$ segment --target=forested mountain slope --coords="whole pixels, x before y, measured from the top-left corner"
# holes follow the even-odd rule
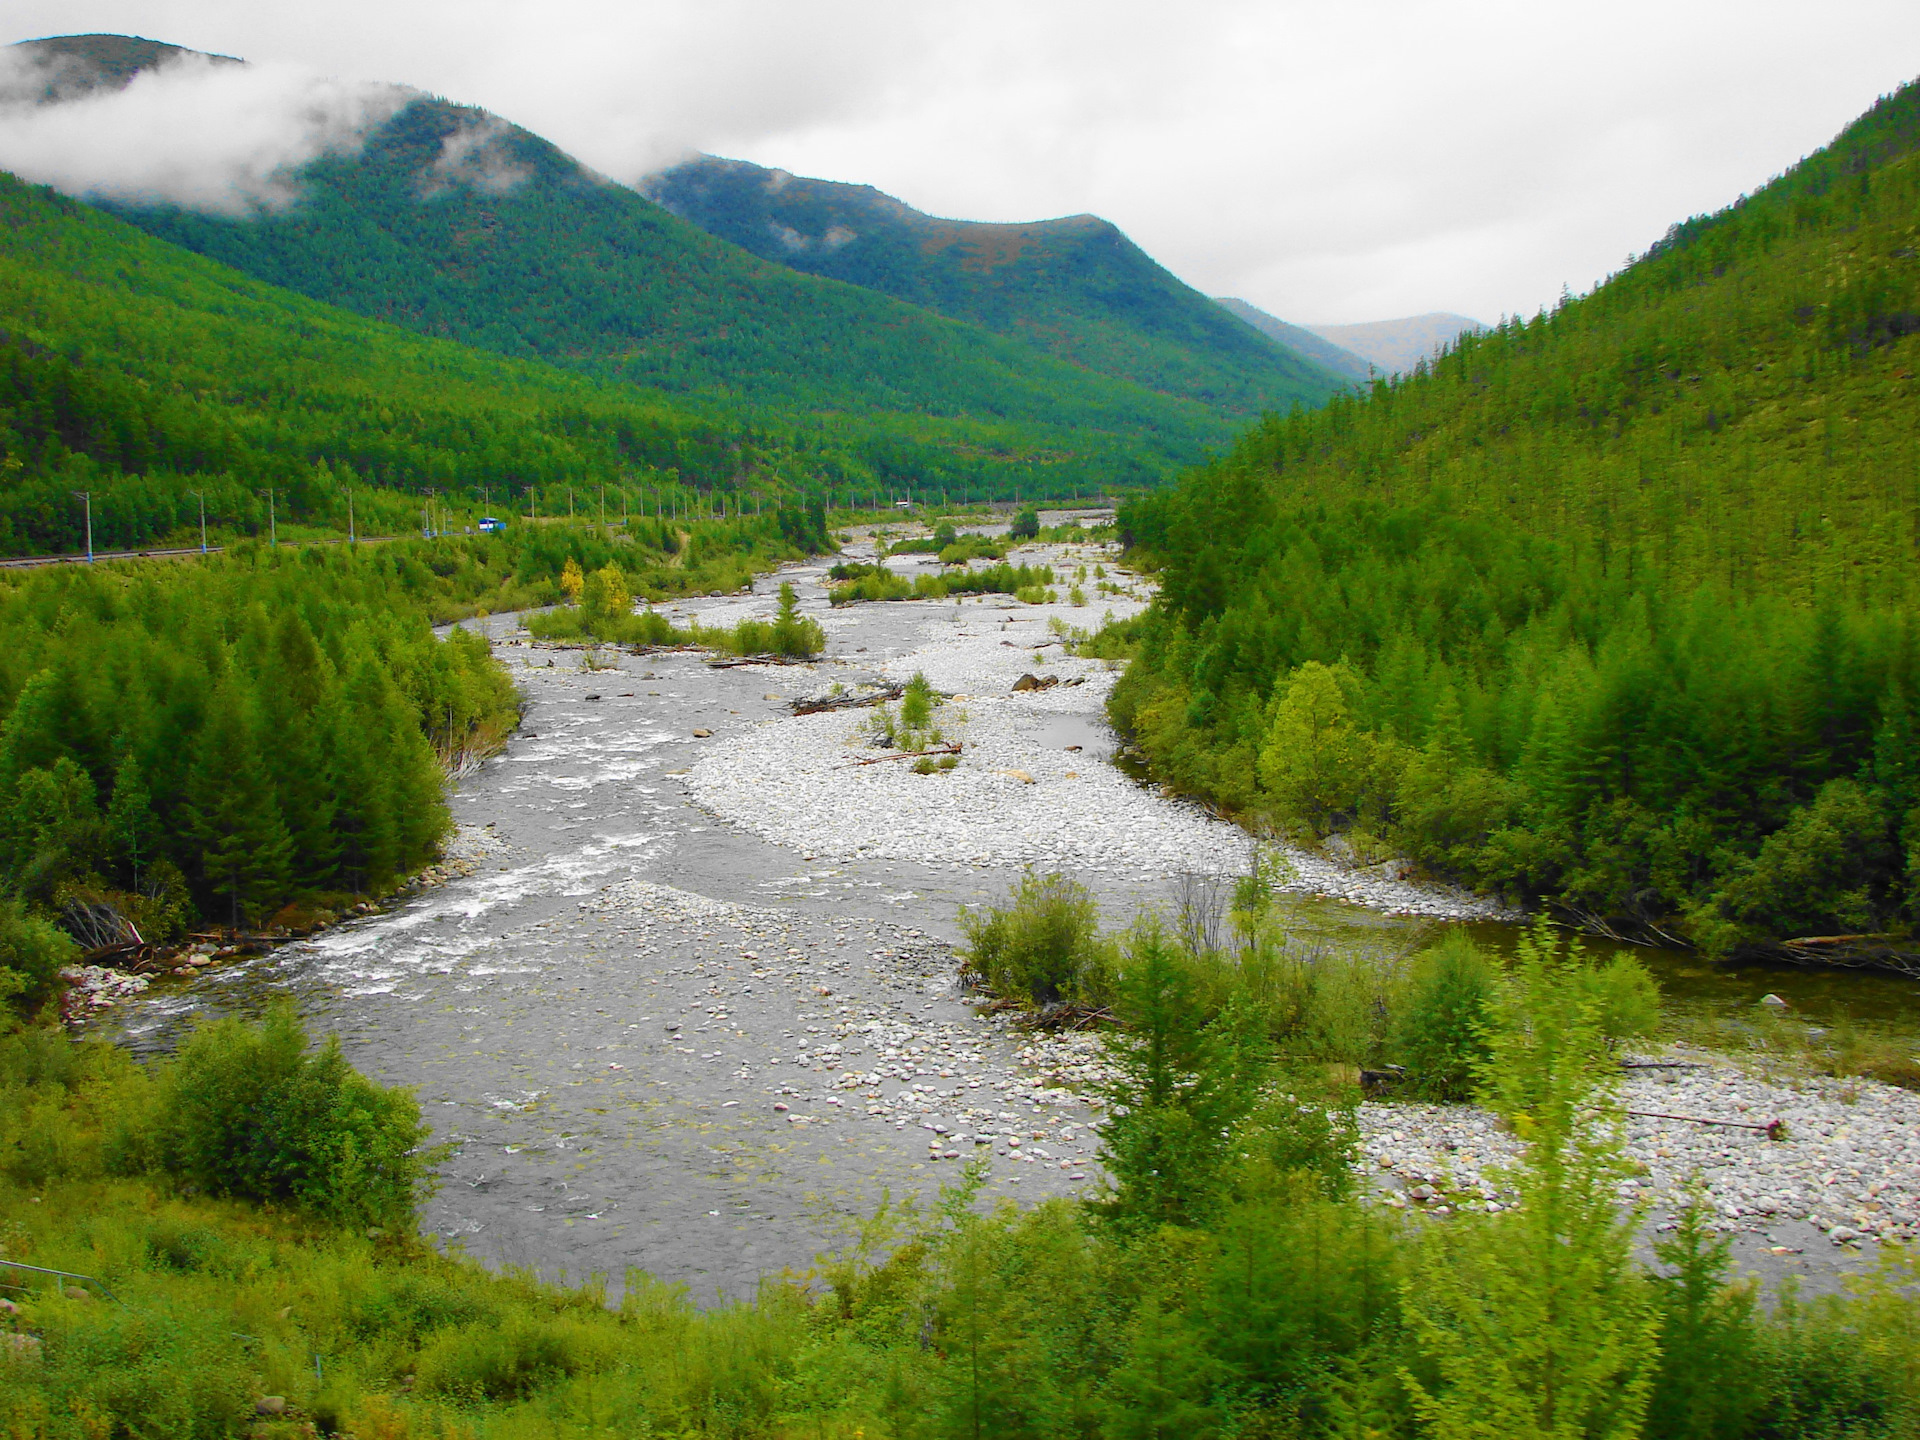
[[[143,234],[109,214],[0,175],[0,553],[75,549],[83,542],[82,511],[71,492],[91,491],[95,541],[102,548],[143,545],[195,523],[200,493],[214,522],[265,529],[268,486],[277,489],[278,519],[313,518],[344,527],[347,492],[357,489],[361,527],[418,514],[416,499],[392,492],[482,488],[523,508],[528,487],[547,492],[541,511],[551,514],[563,485],[624,484],[642,494],[668,487],[796,489],[816,475],[844,476],[844,458],[827,443],[724,425],[623,387],[417,335],[273,287]]]
[[[1829,147],[1726,211],[1677,226],[1646,256],[1584,298],[1478,336],[1398,382],[1254,429],[1231,454],[1124,516],[1135,544],[1164,562],[1164,597],[1114,707],[1178,782],[1298,827],[1358,829],[1472,881],[1548,898],[1600,925],[1681,935],[1720,950],[1796,941],[1802,955],[1912,952],[1920,862],[1920,759],[1913,728],[1920,567],[1920,85],[1884,99]]]
[[[1166,271],[1111,223],[1089,214],[1015,225],[957,221],[930,216],[870,186],[805,178],[735,160],[702,155],[649,178],[641,188],[673,213],[764,258],[800,271],[853,283],[1023,341],[1087,369],[1244,415],[1320,403],[1337,384],[1319,358],[1225,322],[1208,300]]]
[[[486,112],[421,95],[371,132],[358,152],[329,154],[301,168],[299,203],[238,218],[179,209],[118,207],[118,213],[153,234],[274,284],[418,331],[675,395],[716,415],[802,425],[833,433],[875,473],[932,487],[1046,493],[1162,478],[1231,434],[1231,408],[1163,394],[1037,353],[1031,347],[863,289],[798,273],[750,255],[584,167],[545,141]],[[65,42],[31,41],[40,54]]]

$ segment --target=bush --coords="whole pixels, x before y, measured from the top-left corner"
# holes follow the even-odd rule
[[[1413,973],[1405,1007],[1395,1032],[1395,1059],[1406,1067],[1413,1091],[1422,1099],[1438,1103],[1462,1103],[1472,1096],[1477,1071],[1489,1057],[1486,1039],[1490,1005],[1498,980],[1497,971],[1464,934],[1456,930],[1423,957]]]
[[[411,1092],[379,1085],[356,1072],[344,1059],[336,1036],[309,1056],[305,1031],[290,1005],[279,1004],[257,1028],[232,1017],[198,1027],[158,1072],[151,1117],[127,1116],[127,1124],[145,1129],[123,1146],[131,1155],[146,1149],[161,1169],[214,1193],[285,1204],[338,1223],[412,1229],[414,1207],[431,1192],[429,1166],[439,1155],[420,1148],[428,1133]]]
[[[691,635],[698,643],[736,655],[774,655],[802,658],[818,654],[825,648],[825,632],[817,622],[798,613],[796,593],[788,582],[780,587],[780,603],[777,617],[771,622],[749,618],[740,621],[730,629],[708,629],[695,626]]]
[[[1657,983],[1637,957],[1619,953],[1602,964],[1576,973],[1575,990],[1593,1008],[1594,1020],[1607,1044],[1614,1049],[1656,1033],[1660,1023],[1660,997]]]
[[[559,1318],[538,1320],[515,1316],[506,1323],[485,1322],[438,1334],[420,1353],[416,1373],[420,1391],[469,1402],[517,1400],[560,1378],[597,1369],[607,1348],[604,1330]]]
[[[59,970],[78,959],[78,948],[69,936],[47,921],[28,915],[16,900],[0,899],[0,1007],[9,1005],[18,1012],[30,1015],[55,994],[59,986]]]
[[[1062,1002],[1097,1003],[1104,998],[1110,971],[1108,951],[1099,934],[1097,904],[1088,888],[1057,873],[1040,878],[1029,870],[1017,884],[1009,907],[962,914],[962,924],[969,941],[964,968],[999,996],[1041,1007]]]
[[[1029,507],[1018,511],[1007,532],[1009,540],[1018,541],[1028,541],[1038,537],[1040,530],[1038,513],[1035,508]]]
[[[1890,916],[1899,899],[1888,891],[1882,878],[1902,870],[1894,826],[1875,794],[1847,779],[1828,781],[1809,807],[1795,811],[1786,825],[1766,838],[1755,857],[1739,867],[1729,882],[1689,919],[1704,949],[1717,956],[1777,936],[1860,933],[1877,930]]]

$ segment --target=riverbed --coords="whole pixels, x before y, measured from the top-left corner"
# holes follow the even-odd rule
[[[1058,631],[1133,613],[1148,596],[1095,547],[1038,546],[1016,558],[1055,564],[1060,602],[1034,606],[999,597],[827,608],[824,563],[791,567],[753,592],[662,607],[711,625],[770,610],[783,579],[828,631],[828,652],[815,664],[711,668],[699,654],[626,655],[535,646],[510,616],[481,621],[528,699],[522,732],[454,791],[455,855],[469,872],[382,912],[192,983],[163,983],[115,1010],[102,1026],[142,1050],[168,1046],[194,1013],[255,1010],[290,993],[315,1029],[339,1034],[356,1064],[384,1081],[414,1086],[437,1137],[457,1145],[421,1227],[445,1246],[556,1278],[642,1269],[705,1298],[749,1294],[761,1276],[805,1267],[887,1198],[927,1203],[976,1159],[988,1167],[983,1199],[1032,1200],[1099,1187],[1095,1048],[1089,1036],[1039,1041],[966,1003],[953,960],[961,907],[1001,900],[1026,868],[1067,873],[1092,888],[1112,923],[1247,864],[1245,832],[1118,770],[1103,707],[1115,670],[1068,654]],[[1490,900],[1294,852],[1285,903],[1293,930],[1331,945],[1402,949],[1433,924],[1504,919]],[[1810,1111],[1793,1158],[1822,1203],[1726,1214],[1748,1263],[1768,1273],[1832,1267],[1831,1227],[1862,1234],[1869,1201],[1900,1234],[1886,1177],[1870,1166],[1835,1192],[1825,1160],[1849,1135],[1819,1137]],[[1470,1113],[1366,1106],[1369,1171],[1398,1205],[1419,1185],[1460,1204],[1500,1203],[1477,1171],[1502,1143]],[[936,720],[964,749],[955,770],[918,775],[872,746],[863,709],[794,717],[792,702],[904,681],[920,672],[945,696]],[[1710,1155],[1687,1126],[1638,1137],[1662,1157],[1662,1201],[1697,1167],[1748,1174],[1736,1147],[1769,1144],[1749,1131],[1716,1131]],[[1733,1078],[1716,1062],[1660,1095],[1729,1110],[1788,1102],[1725,1091]],[[1906,1093],[1854,1087],[1849,1105],[1899,1140],[1920,1117]],[[1082,566],[1084,606],[1064,599]]]

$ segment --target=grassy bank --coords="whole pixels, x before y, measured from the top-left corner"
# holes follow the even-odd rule
[[[0,1256],[42,1269],[0,1277],[15,1308],[0,1318],[0,1434],[37,1440],[98,1435],[448,1437],[594,1436],[957,1437],[1562,1437],[1906,1437],[1920,1418],[1920,1306],[1903,1256],[1844,1299],[1764,1305],[1729,1279],[1725,1246],[1698,1210],[1664,1241],[1657,1273],[1631,1259],[1632,1216],[1615,1208],[1621,1164],[1609,1123],[1617,1019],[1593,970],[1541,931],[1505,966],[1456,945],[1418,959],[1399,1005],[1402,1023],[1425,1038],[1419,1073],[1448,1072],[1530,1142],[1504,1181],[1519,1202],[1493,1214],[1393,1215],[1360,1199],[1350,1081],[1277,1031],[1257,967],[1153,922],[1104,938],[1044,886],[976,925],[973,964],[1040,1000],[1094,985],[1110,1014],[1103,1155],[1113,1186],[1094,1200],[979,1212],[970,1176],[923,1208],[884,1208],[845,1249],[806,1273],[769,1277],[752,1300],[696,1310],[683,1292],[631,1274],[615,1306],[596,1283],[568,1290],[437,1254],[413,1238],[408,1208],[427,1185],[417,1106],[354,1076],[332,1049],[305,1053],[289,1016],[201,1030],[174,1060],[144,1072],[116,1050],[32,1031],[0,1037]]]

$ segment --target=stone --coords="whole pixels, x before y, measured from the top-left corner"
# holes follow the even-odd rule
[[[1782,1008],[1788,1008],[1788,1003],[1776,994],[1768,993],[1761,998],[1757,1003],[1762,1006]]]
[[[694,738],[710,738],[712,734],[711,729],[697,728],[691,732]]]
[[[0,1334],[0,1354],[20,1363],[32,1363],[41,1360],[43,1342],[36,1336],[13,1333]]]
[[[255,1413],[260,1416],[280,1416],[286,1413],[288,1406],[287,1398],[277,1395],[265,1395],[256,1400]]]
[[[91,1293],[80,1287],[65,1287],[62,1292],[66,1299],[79,1302],[91,1302],[93,1297]]]

